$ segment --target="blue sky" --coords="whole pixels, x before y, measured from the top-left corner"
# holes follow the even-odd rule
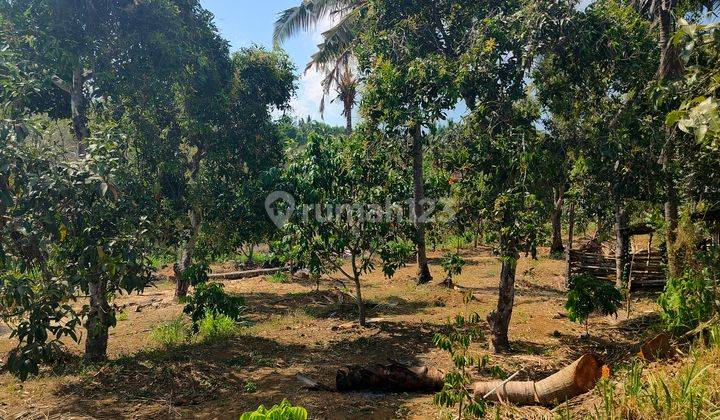
[[[272,48],[273,25],[280,11],[298,4],[302,0],[268,0],[259,2],[248,0],[201,0],[202,5],[215,15],[215,22],[222,36],[230,42],[233,51],[254,44]],[[292,103],[294,115],[304,118],[308,116],[320,120],[318,109],[322,94],[322,89],[320,85],[320,75],[315,72],[303,73],[304,68],[316,46],[321,40],[321,33],[328,24],[322,24],[313,33],[302,34],[285,42],[283,46],[297,67],[299,78],[297,96]],[[325,121],[330,124],[344,126],[344,121],[341,115],[341,106],[337,104],[326,104]]]

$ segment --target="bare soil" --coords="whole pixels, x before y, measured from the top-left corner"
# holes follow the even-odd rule
[[[312,418],[343,419],[448,418],[449,412],[432,405],[432,395],[400,393],[341,393],[304,390],[295,377],[299,372],[332,387],[336,370],[347,364],[385,362],[390,359],[448,369],[451,364],[446,354],[432,346],[433,334],[446,330],[447,321],[456,314],[476,311],[483,317],[496,305],[499,262],[488,250],[467,250],[462,252],[469,263],[454,283],[472,290],[474,298],[466,307],[461,292],[436,285],[444,278],[438,260],[441,253],[431,253],[434,284],[416,287],[413,277],[415,270],[411,264],[389,280],[378,271],[365,276],[363,287],[369,317],[376,318],[366,329],[351,324],[355,317],[354,301],[344,293],[339,282],[325,278],[317,291],[314,282],[302,280],[276,284],[265,277],[226,282],[227,290],[247,297],[246,318],[251,325],[232,338],[212,343],[199,342],[169,349],[160,348],[148,338],[153,328],[182,314],[182,306],[172,302],[173,285],[165,281],[141,295],[121,296],[115,302],[124,313],[110,335],[108,364],[84,367],[80,360],[83,344],[68,343],[69,359],[36,378],[21,382],[6,374],[0,375],[0,418],[207,418],[232,419],[263,404],[271,406],[284,398],[307,408]],[[519,262],[516,301],[510,332],[514,350],[508,354],[490,356],[491,364],[500,366],[507,374],[522,369],[518,379],[542,379],[587,352],[594,352],[613,367],[626,362],[638,344],[652,333],[656,309],[653,294],[637,294],[632,298],[630,319],[623,308],[618,317],[593,317],[590,321],[590,338],[579,338],[585,328],[562,317],[565,299],[563,274],[564,262],[547,258],[547,250],[541,250],[540,262],[525,258]],[[505,406],[491,408],[491,415],[548,418],[555,414],[546,408],[535,407],[519,409]],[[15,345],[6,328],[0,332],[0,358]],[[477,379],[493,379],[490,370],[475,372]],[[479,343],[474,350],[480,355],[488,354],[487,343]],[[582,406],[584,396],[572,404]]]

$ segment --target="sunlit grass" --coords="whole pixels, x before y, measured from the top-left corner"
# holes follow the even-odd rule
[[[599,384],[596,391],[602,398],[602,403],[596,406],[592,418],[607,420],[628,418],[653,420],[660,419],[706,419],[720,418],[720,368],[717,364],[720,360],[720,327],[715,327],[706,344],[702,342],[694,347],[679,363],[647,367],[640,361],[635,361],[622,374],[623,379],[620,384],[604,381]]]

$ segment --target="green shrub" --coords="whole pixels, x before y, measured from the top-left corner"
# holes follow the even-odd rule
[[[570,280],[570,289],[565,307],[567,311],[568,317],[572,321],[585,324],[587,333],[588,329],[587,321],[590,314],[598,312],[604,315],[616,314],[622,300],[622,296],[619,290],[613,285],[604,280],[600,280],[588,275],[573,276]]]
[[[307,420],[308,414],[306,410],[302,407],[296,407],[286,400],[285,400],[279,405],[275,405],[271,408],[267,410],[264,406],[260,405],[256,411],[244,413],[239,420]]]
[[[237,327],[235,320],[223,314],[218,314],[208,311],[203,319],[198,323],[198,334],[204,339],[208,341],[214,341],[220,339],[227,338],[235,334]]]
[[[288,273],[283,272],[279,272],[268,276],[267,278],[270,283],[285,283],[287,282],[289,277]]]
[[[454,364],[453,369],[445,374],[443,389],[434,396],[433,401],[436,406],[451,408],[457,407],[457,418],[481,418],[485,413],[486,408],[483,400],[475,400],[472,392],[470,371],[486,367],[488,359],[471,355],[470,350],[471,344],[482,339],[483,335],[481,328],[481,318],[475,311],[466,316],[458,314],[450,326],[451,330],[450,334],[436,333],[433,338],[433,343],[440,349],[447,352]],[[463,299],[466,309],[473,295],[468,292]]]
[[[225,293],[223,284],[217,283],[201,283],[195,287],[194,293],[183,300],[185,304],[184,313],[188,314],[192,320],[193,326],[193,332],[197,333],[199,330],[199,322],[205,318],[208,313],[216,315],[224,315],[235,321],[239,321],[244,307],[244,299],[239,296],[235,296]]]
[[[463,268],[467,263],[459,254],[450,252],[445,254],[444,254],[440,262],[441,265],[446,274],[446,282],[450,285],[452,285],[452,280],[454,276],[461,274]]]
[[[249,393],[252,393],[257,391],[257,385],[252,381],[247,381],[244,386],[244,390]]]
[[[189,282],[192,286],[197,286],[203,283],[206,283],[208,279],[209,265],[205,263],[196,263],[191,265],[184,271],[182,275],[185,280]]]
[[[706,276],[707,272],[704,270],[700,272],[690,271],[685,272],[682,277],[669,280],[658,300],[662,310],[661,315],[667,329],[673,332],[679,332],[694,328],[701,323],[711,318],[715,311],[715,303],[716,293],[714,289],[715,282]]]
[[[151,331],[150,336],[151,341],[160,345],[163,347],[173,347],[184,343],[188,340],[189,334],[189,329],[182,316],[179,317],[156,327]]]

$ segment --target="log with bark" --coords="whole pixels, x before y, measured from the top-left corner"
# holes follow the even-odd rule
[[[212,280],[238,280],[262,276],[275,274],[281,271],[285,270],[284,266],[279,268],[259,269],[253,270],[234,272],[215,274],[211,274],[207,277]]]
[[[478,382],[473,385],[475,399],[480,399],[487,395],[487,400],[507,402],[519,405],[542,405],[547,406],[557,404],[587,392],[593,389],[598,380],[603,376],[604,371],[602,362],[593,355],[586,354],[573,363],[554,374],[540,381],[510,381],[506,382],[500,381]]]
[[[336,378],[336,387],[338,391],[380,391],[403,392],[436,392],[442,390],[444,383],[444,373],[436,368],[425,366],[409,366],[392,360],[388,365],[376,364],[365,367],[357,365],[351,365],[337,371]]]
[[[475,382],[472,386],[475,398],[512,403],[518,405],[543,405],[548,406],[563,402],[593,389],[599,379],[609,376],[609,368],[593,355],[586,354],[568,366],[541,381],[512,381],[516,374],[504,381]],[[341,392],[354,391],[419,392],[440,392],[444,385],[444,373],[438,369],[426,366],[411,366],[391,360],[389,364],[376,364],[368,366],[351,365],[336,372],[336,390]],[[327,391],[331,391],[330,388],[302,375],[298,375],[298,380],[302,382],[306,389]]]

